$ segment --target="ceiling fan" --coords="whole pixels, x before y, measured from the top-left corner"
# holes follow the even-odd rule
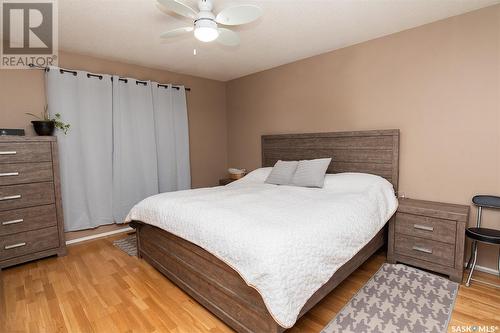
[[[157,0],[159,4],[163,6],[167,9],[180,15],[194,20],[193,26],[179,28],[164,32],[159,36],[162,38],[169,38],[189,33],[194,31],[194,35],[199,41],[206,42],[216,41],[223,45],[232,46],[238,45],[240,40],[237,33],[229,29],[217,25],[235,26],[249,23],[257,19],[261,16],[261,8],[254,5],[236,5],[226,8],[216,15],[213,14],[213,4],[212,0],[199,0],[198,3],[199,12],[185,4],[177,0]]]

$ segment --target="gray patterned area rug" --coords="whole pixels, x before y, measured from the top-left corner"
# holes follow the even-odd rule
[[[136,237],[135,232],[134,234],[130,235],[125,238],[120,239],[113,241],[113,244],[120,249],[126,253],[131,256],[137,256],[137,252]]]
[[[435,332],[439,333],[446,332],[458,290],[458,284],[441,277],[410,267],[399,264],[394,265],[385,263],[379,270],[336,316],[320,333],[327,333],[340,332],[344,333],[407,332],[417,333],[424,332]]]

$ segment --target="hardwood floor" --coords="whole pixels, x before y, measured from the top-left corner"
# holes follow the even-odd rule
[[[205,332],[219,333],[233,331],[189,297],[143,260],[128,256],[113,246],[112,241],[124,235],[70,246],[68,256],[60,258],[54,257],[6,269],[0,273],[0,332],[174,332],[178,333]],[[378,253],[371,258],[311,311],[298,321],[294,328],[287,332],[319,332],[376,271],[385,260],[385,253]],[[477,325],[498,326],[496,332],[500,332],[500,290],[474,282],[470,289],[461,284],[449,329],[454,325]],[[491,275],[478,273],[476,276],[499,284],[499,279]]]

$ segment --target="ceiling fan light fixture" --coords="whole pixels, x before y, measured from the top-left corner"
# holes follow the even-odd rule
[[[236,4],[225,8],[216,15],[213,12],[213,0],[198,0],[198,11],[185,4],[183,0],[157,0],[159,6],[185,17],[194,20],[194,25],[175,29],[163,32],[160,36],[162,38],[170,38],[185,34],[194,31],[195,38],[202,42],[206,43],[216,41],[220,44],[231,47],[238,46],[240,42],[240,38],[236,32],[223,26],[236,26],[249,23],[258,19],[262,14],[261,8],[255,5]],[[223,25],[219,28],[218,24]]]
[[[195,27],[194,34],[197,39],[203,42],[209,42],[213,41],[217,39],[219,35],[217,24],[213,20],[209,19],[200,19],[195,22]]]

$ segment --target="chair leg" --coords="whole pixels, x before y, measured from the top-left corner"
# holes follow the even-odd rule
[[[474,244],[477,242],[473,241],[472,240],[471,247],[471,251],[469,259],[467,263],[466,269],[470,269],[472,261],[473,261],[474,253]]]
[[[474,241],[473,244],[474,252],[472,266],[470,271],[466,282],[466,286],[468,287],[470,286],[470,282],[472,278],[473,272],[475,268],[477,260],[477,250],[478,252],[477,245],[477,241]]]
[[[498,265],[499,279],[500,277],[500,248],[499,246],[499,252],[498,261]]]

